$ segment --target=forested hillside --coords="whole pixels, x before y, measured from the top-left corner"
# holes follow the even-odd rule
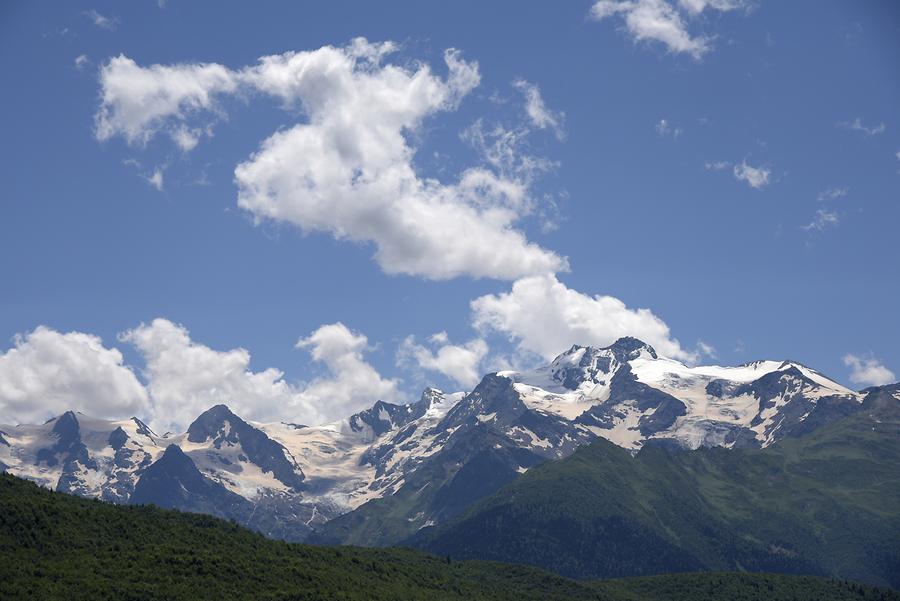
[[[524,600],[533,599],[637,601],[656,599],[740,599],[765,601],[827,601],[900,600],[899,594],[831,580],[760,575],[707,574],[608,582],[575,582],[532,568],[484,562],[460,562],[409,550],[388,549],[324,548],[273,541],[220,519],[147,507],[123,507],[52,492],[11,476],[0,474],[0,599],[123,601],[208,599],[223,600],[346,600],[409,599]]]

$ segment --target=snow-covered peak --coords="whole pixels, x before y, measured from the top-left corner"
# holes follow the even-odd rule
[[[224,404],[218,404],[205,411],[192,422],[187,431],[187,437],[190,442],[198,443],[217,437],[227,438],[229,433],[231,424],[240,419]]]
[[[577,391],[582,394],[594,398],[603,398],[612,377],[623,364],[638,360],[655,360],[659,357],[651,346],[633,337],[623,337],[606,347],[599,347],[575,345],[555,358],[549,364],[527,372],[502,371],[497,374],[511,379],[515,382],[553,392]]]
[[[760,360],[732,367],[715,365],[689,366],[676,360],[658,356],[653,348],[634,338],[624,338],[605,348],[575,345],[546,365],[527,372],[506,371],[496,374],[513,380],[515,389],[529,408],[547,414],[554,414],[590,428],[592,432],[628,448],[638,449],[650,438],[674,439],[679,446],[722,445],[767,445],[785,436],[803,432],[858,405],[862,396],[815,370],[792,360]],[[656,399],[667,407],[666,419],[661,419],[660,409],[650,399]],[[827,399],[820,408],[819,399]]]
[[[719,380],[724,383],[747,384],[775,372],[794,374],[807,379],[827,394],[835,394],[853,396],[855,392],[828,378],[817,371],[795,361],[759,360],[732,367],[715,365],[701,366],[688,366],[676,360],[664,358],[651,358],[642,357],[630,362],[632,371],[640,381],[652,385],[659,385],[685,388],[692,382],[702,381],[706,384]]]
[[[442,417],[465,396],[464,392],[445,393],[438,389],[430,387],[424,390],[419,401],[422,407],[419,412],[422,418],[434,419]]]

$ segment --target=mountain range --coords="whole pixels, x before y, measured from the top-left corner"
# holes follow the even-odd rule
[[[221,404],[199,415],[184,433],[159,435],[139,418],[109,422],[70,411],[39,425],[0,426],[0,469],[62,492],[120,503],[155,505],[229,518],[274,538],[322,543],[372,545],[415,544],[464,556],[492,555],[495,551],[452,543],[477,516],[473,512],[538,475],[600,453],[615,476],[586,477],[584,487],[626,477],[654,484],[647,489],[598,487],[597,494],[621,493],[621,503],[636,503],[652,513],[657,504],[678,503],[684,516],[695,501],[719,505],[704,494],[740,497],[739,489],[696,492],[686,485],[683,498],[671,485],[677,473],[702,465],[724,477],[741,471],[711,458],[764,467],[777,453],[864,412],[874,393],[896,398],[889,388],[856,392],[796,361],[758,361],[735,367],[691,366],[659,356],[652,347],[634,338],[623,338],[604,348],[573,346],[546,365],[530,371],[502,371],[486,375],[472,391],[446,393],[430,387],[411,405],[397,405],[377,400],[371,408],[329,425],[306,426],[288,422],[258,423],[243,419]],[[659,569],[720,568],[703,560],[703,553],[685,554],[680,538],[738,536],[726,511],[708,527],[695,523],[686,533],[641,529],[642,544],[658,543],[662,557],[633,573],[651,573]],[[730,559],[768,569],[754,549]],[[800,559],[784,569],[825,573],[803,563]],[[771,484],[773,476],[748,469],[745,475]],[[647,519],[622,514],[626,529]],[[545,565],[572,575],[586,575],[582,569]],[[617,575],[616,567],[601,575]]]

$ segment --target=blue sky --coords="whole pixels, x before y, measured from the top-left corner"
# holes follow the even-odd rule
[[[0,9],[0,59],[6,83],[0,102],[0,167],[4,181],[0,236],[0,422],[34,419],[74,404],[113,417],[135,411],[159,415],[236,395],[252,418],[329,419],[382,397],[410,401],[426,383],[452,390],[471,386],[474,373],[532,363],[576,343],[604,344],[628,332],[683,360],[732,364],[760,358],[796,358],[855,388],[893,379],[900,370],[900,321],[895,310],[900,292],[900,8],[894,2],[708,1],[424,3],[192,3],[170,0],[115,3],[6,2]],[[360,179],[327,179],[331,169],[353,169]],[[319,70],[308,82],[286,85],[304,69]],[[284,73],[259,67],[264,55]],[[217,373],[233,384],[212,390]],[[269,138],[284,141],[266,153]]]

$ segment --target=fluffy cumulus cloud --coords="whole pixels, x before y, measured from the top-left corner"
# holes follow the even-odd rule
[[[122,334],[119,338],[136,346],[145,361],[144,374],[152,403],[150,419],[158,429],[182,430],[201,412],[216,404],[225,404],[242,417],[259,421],[286,420],[312,424],[338,419],[369,406],[377,399],[394,400],[399,398],[396,381],[384,379],[362,356],[367,347],[367,337],[351,331],[340,323],[321,326],[308,337],[301,339],[297,346],[309,350],[314,361],[324,364],[329,374],[302,385],[287,382],[281,369],[271,368],[255,371],[250,366],[251,354],[242,348],[220,351],[194,341],[185,327],[159,318]]]
[[[99,337],[77,332],[62,333],[41,325],[28,334],[15,337],[11,348],[0,355],[0,423],[39,423],[50,417],[69,410],[74,410],[100,417],[126,417],[132,415],[144,415],[148,405],[148,394],[133,372],[124,363],[120,350],[105,347]]]
[[[225,404],[242,417],[261,420],[315,415],[314,408],[299,403],[294,390],[284,379],[281,370],[270,368],[256,372],[250,369],[250,353],[242,348],[225,351],[218,351],[192,340],[187,329],[166,319],[157,318],[148,324],[143,324],[120,335],[121,340],[135,345],[145,362],[144,374],[152,400],[152,411],[149,417],[155,427],[161,430],[179,431],[185,428],[197,415],[216,404]]]
[[[698,60],[711,49],[711,39],[704,35],[692,35],[689,29],[688,20],[697,18],[707,9],[724,12],[747,7],[743,0],[680,0],[675,3],[664,0],[599,0],[592,5],[590,16],[598,21],[618,16],[623,19],[626,32],[637,42],[653,41],[661,43],[673,54],[685,53]]]
[[[769,185],[771,177],[771,172],[768,168],[762,167],[754,167],[746,163],[746,161],[743,161],[739,164],[734,165],[733,170],[734,177],[738,180],[746,183],[754,189],[761,189]]]
[[[255,371],[250,367],[251,355],[246,349],[216,350],[193,340],[186,328],[161,317],[120,334],[120,341],[134,346],[145,362],[141,373],[147,385],[141,383],[118,349],[105,347],[99,337],[81,332],[61,333],[43,326],[15,339],[12,347],[0,355],[0,423],[38,423],[70,409],[95,417],[121,419],[134,415],[150,422],[158,431],[182,431],[201,413],[215,404],[226,404],[237,414],[252,421],[288,420],[312,424],[340,419],[367,407],[379,399],[394,401],[403,400],[396,380],[385,379],[362,357],[368,348],[367,338],[340,323],[323,325],[296,345],[310,352],[314,361],[323,364],[328,374],[305,383],[289,383],[280,369],[272,368]]]
[[[531,243],[511,225],[528,207],[521,200],[519,182],[504,178],[491,170],[476,168],[465,170],[457,183],[447,184],[419,177],[412,163],[414,152],[403,132],[414,131],[428,114],[451,109],[480,81],[476,64],[464,62],[454,50],[444,54],[449,76],[442,80],[423,64],[413,71],[393,65],[380,65],[381,51],[365,44],[343,49],[325,48],[317,51],[264,59],[258,72],[259,86],[303,106],[310,121],[272,135],[251,158],[234,171],[239,189],[238,204],[258,218],[292,223],[307,231],[328,231],[336,237],[375,244],[375,258],[384,271],[442,279],[463,275],[509,279],[536,272],[564,268],[562,258]]]
[[[235,71],[214,63],[141,67],[123,55],[111,61],[101,69],[102,102],[96,118],[96,136],[102,140],[119,134],[132,144],[143,144],[159,132],[165,132],[184,150],[190,150],[208,130],[188,125],[195,116],[217,117],[217,97],[249,89],[279,98],[286,109],[302,111],[306,120],[265,139],[256,152],[235,169],[239,205],[260,222],[269,221],[292,224],[307,232],[326,232],[340,239],[374,244],[376,261],[386,273],[416,275],[432,279],[447,279],[462,275],[506,279],[568,268],[565,259],[527,240],[514,224],[533,210],[528,194],[528,183],[519,172],[500,172],[489,165],[464,169],[456,181],[444,182],[418,175],[413,164],[416,148],[409,140],[427,117],[453,109],[481,81],[477,64],[463,59],[455,49],[444,52],[446,76],[437,75],[427,64],[401,65],[384,62],[395,49],[392,43],[374,44],[359,38],[348,45],[262,57],[257,65]],[[545,120],[553,115],[543,106]]]
[[[514,283],[510,292],[480,297],[471,302],[473,325],[483,332],[493,331],[504,335],[517,344],[519,350],[535,353],[546,359],[551,359],[573,344],[605,346],[624,336],[634,336],[653,346],[662,355],[691,362],[698,360],[697,355],[682,348],[679,342],[671,337],[669,327],[648,309],[630,309],[620,300],[610,296],[590,296],[569,288],[553,275],[543,275],[520,279]]]
[[[402,399],[397,380],[383,378],[376,369],[364,360],[363,354],[369,347],[367,337],[360,333],[352,331],[343,324],[339,322],[321,326],[309,336],[298,341],[297,347],[309,350],[314,360],[321,363],[327,368],[329,375],[314,379],[298,394],[299,401],[308,406],[315,407],[322,420],[332,420],[347,416],[362,409],[370,407],[375,400],[398,401]]]
[[[217,112],[216,95],[237,91],[239,78],[225,67],[215,64],[152,65],[148,67],[139,66],[130,58],[120,54],[103,65],[100,72],[101,94],[101,106],[95,117],[95,136],[102,141],[121,135],[130,145],[143,145],[163,129],[181,148],[196,146],[196,136],[185,123],[189,117],[210,111]]]
[[[878,360],[872,357],[860,357],[852,354],[848,354],[843,357],[843,363],[850,368],[850,381],[854,384],[861,386],[879,386],[889,384],[897,381],[897,376]]]
[[[409,336],[402,342],[398,351],[398,364],[403,365],[412,364],[423,370],[440,373],[460,386],[469,389],[475,386],[482,376],[481,366],[490,349],[483,339],[476,338],[462,345],[451,344],[447,332],[440,332],[430,337],[427,346],[416,342],[414,336]]]
[[[522,93],[525,98],[525,105],[526,113],[532,125],[540,129],[551,129],[560,140],[564,137],[563,126],[566,114],[551,110],[546,106],[538,86],[521,79],[513,82],[514,87]]]

